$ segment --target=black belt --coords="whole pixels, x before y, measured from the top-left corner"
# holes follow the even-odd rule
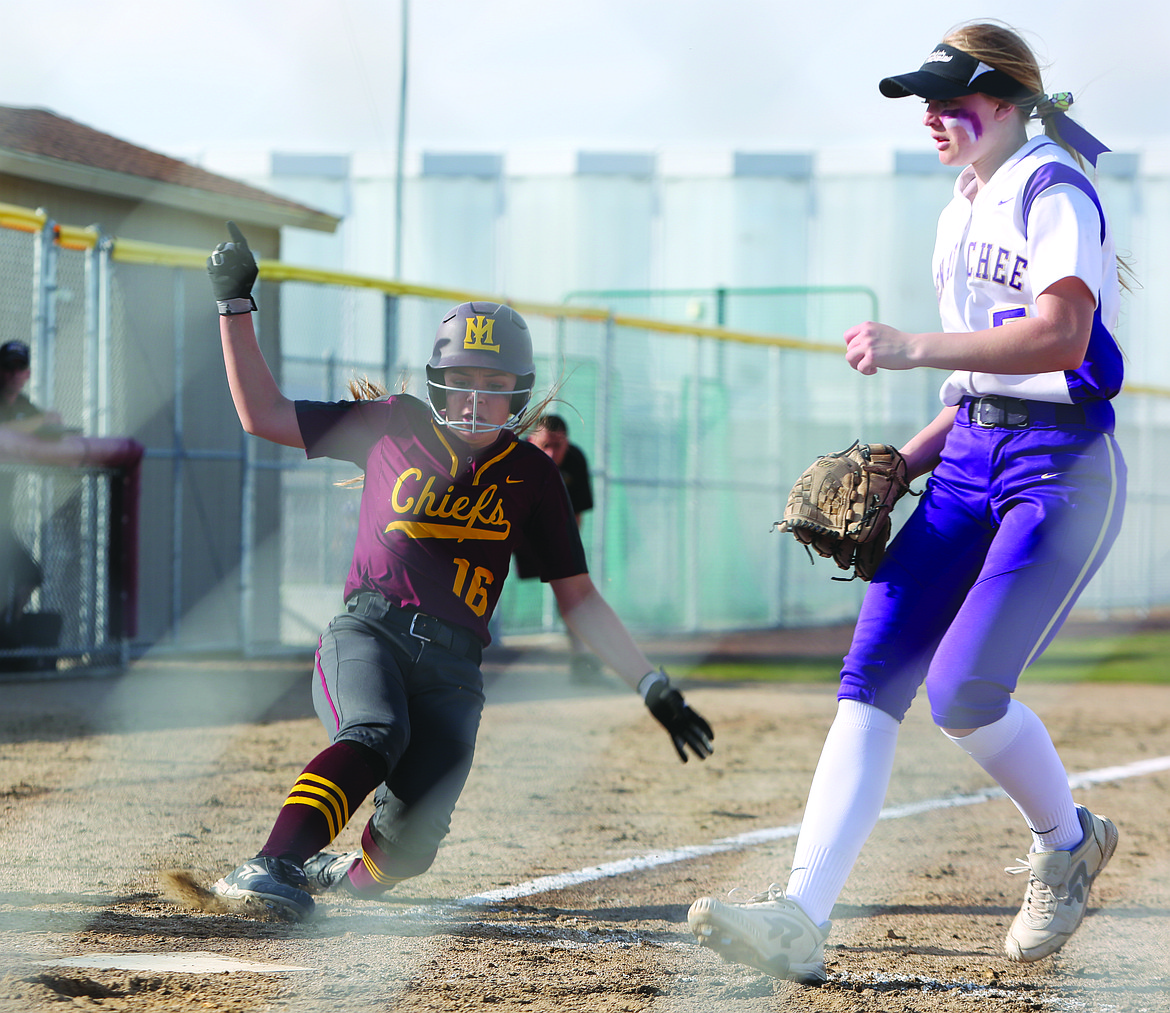
[[[365,617],[380,622],[397,631],[406,633],[420,640],[436,644],[459,656],[473,660],[477,665],[481,662],[483,645],[479,638],[468,629],[421,612],[413,612],[393,604],[374,592],[362,591],[354,594],[346,601],[345,608],[348,613]]]
[[[993,395],[980,397],[965,396],[961,403],[961,409],[972,426],[982,428],[999,428],[1020,429],[1032,427],[1085,427],[1107,431],[1112,430],[1113,410],[1109,401],[1096,401],[1083,404],[1068,404],[1044,401],[1026,400],[1003,396]]]

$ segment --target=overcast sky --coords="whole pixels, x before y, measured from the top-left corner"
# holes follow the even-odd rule
[[[927,150],[918,100],[883,100],[875,87],[882,76],[916,69],[948,27],[967,18],[996,17],[1024,30],[1047,64],[1046,87],[1076,93],[1074,116],[1114,149],[1133,150],[1170,145],[1165,45],[1170,36],[1170,5],[1163,0],[1020,0],[974,5],[918,0],[889,4],[858,0],[410,0],[408,150],[506,152],[525,149],[660,151],[671,149],[764,151],[884,145]],[[200,0],[186,4],[151,0],[41,0],[7,7],[0,104],[42,107],[154,150],[193,160],[224,150],[275,150],[294,153],[393,152],[396,139],[400,68],[400,0]]]

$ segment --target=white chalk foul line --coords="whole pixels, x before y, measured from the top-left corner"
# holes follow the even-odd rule
[[[270,974],[313,971],[309,967],[242,960],[206,951],[189,952],[158,952],[94,953],[41,962],[42,966],[126,970],[131,971],[193,973],[201,974],[243,972]]]
[[[486,905],[564,889],[581,884],[714,854],[745,849],[757,845],[795,836],[799,831],[799,823],[779,827],[765,828],[718,840],[706,845],[689,846],[663,851],[658,851],[568,872],[550,875],[466,897],[456,903],[465,905]],[[1071,775],[1067,778],[1072,789],[1170,770],[1170,755]],[[995,798],[1005,797],[1002,789],[995,787],[968,794],[932,799],[883,809],[878,819],[900,819],[941,809],[979,804]]]

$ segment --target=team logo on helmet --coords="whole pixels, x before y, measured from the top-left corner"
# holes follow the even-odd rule
[[[431,357],[426,366],[428,398],[436,421],[457,431],[481,432],[491,428],[517,428],[533,390],[535,375],[531,337],[526,323],[519,314],[506,305],[482,301],[464,303],[450,311],[439,325]],[[456,367],[487,369],[516,374],[516,385],[511,394],[509,419],[500,427],[489,427],[477,417],[470,422],[445,417],[448,392],[455,389],[445,383],[445,371]],[[496,393],[488,390],[470,392],[473,399]],[[459,388],[462,394],[468,393],[467,388]]]
[[[493,318],[481,315],[467,317],[463,348],[469,351],[488,351],[500,354],[500,346],[494,341],[493,332],[495,322]]]

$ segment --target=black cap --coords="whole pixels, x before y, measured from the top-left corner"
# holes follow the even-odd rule
[[[17,340],[12,340],[0,346],[0,368],[8,370],[22,369],[28,367],[30,360],[29,346],[24,342]]]
[[[1030,106],[1035,96],[1011,75],[996,69],[968,54],[944,43],[940,43],[916,72],[885,78],[879,83],[880,92],[887,97],[898,98],[914,95],[930,100],[948,100],[971,94],[982,93],[1023,106]]]

